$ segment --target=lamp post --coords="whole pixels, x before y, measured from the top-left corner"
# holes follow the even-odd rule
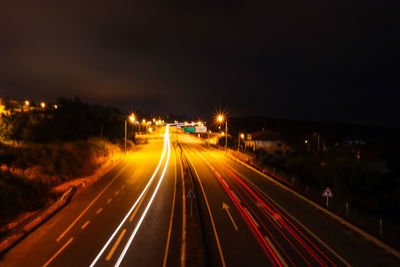
[[[240,150],[240,140],[241,138],[244,139],[244,134],[242,133],[241,132],[238,136],[238,153]]]
[[[228,128],[227,124],[227,120],[225,118],[225,149],[227,152],[227,134],[228,136],[227,132]],[[221,124],[224,120],[224,116],[223,115],[219,115],[218,118],[218,120]]]
[[[125,119],[125,135],[124,150],[125,155],[126,155],[127,141],[127,119]],[[135,115],[133,114],[132,114],[129,116],[129,120],[133,123],[135,119]]]

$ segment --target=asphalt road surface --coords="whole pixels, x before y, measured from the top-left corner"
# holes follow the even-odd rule
[[[148,143],[139,146],[99,180],[74,196],[70,203],[3,255],[0,260],[0,266],[193,266],[197,266],[196,262],[188,262],[191,243],[187,238],[188,196],[184,186],[184,168],[189,168],[196,186],[195,197],[199,204],[202,224],[205,264],[216,266],[396,266],[400,263],[378,250],[372,245],[309,204],[297,197],[275,182],[227,156],[224,151],[208,147],[195,137],[184,134],[168,133],[167,126],[163,137],[150,139]],[[187,160],[188,165],[181,164],[184,156]]]

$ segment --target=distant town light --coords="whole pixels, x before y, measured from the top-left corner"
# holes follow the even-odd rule
[[[142,123],[145,124],[146,122],[145,118],[144,120],[143,118]]]
[[[58,105],[54,104],[56,105],[53,105],[54,109],[58,109]]]
[[[226,134],[223,132],[221,132],[222,136],[224,136]]]
[[[152,132],[152,128],[150,126],[149,130],[150,134]]]
[[[25,102],[26,107],[27,106],[31,105],[30,104],[30,103],[27,99]]]
[[[45,102],[41,102],[40,105],[43,109],[46,107],[46,103]]]
[[[224,120],[224,119],[223,115],[218,115],[218,121],[221,122]]]
[[[308,140],[305,140],[305,144],[309,143],[308,142]]]
[[[244,138],[244,134],[242,132],[240,136],[243,140]]]
[[[133,123],[135,119],[135,115],[133,114],[132,113],[129,117],[130,121]]]

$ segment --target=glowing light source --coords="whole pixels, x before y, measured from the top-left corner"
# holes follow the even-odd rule
[[[129,117],[130,121],[133,123],[135,119],[135,115],[133,114],[132,113]]]
[[[241,133],[240,136],[243,140],[244,139],[244,135],[245,134]]]
[[[43,109],[46,107],[46,103],[45,102],[41,102],[40,105]]]
[[[31,105],[30,104],[30,103],[27,99],[25,102],[26,107],[27,106]]]
[[[58,105],[54,104],[56,105],[53,105],[54,109],[58,109]]]
[[[143,118],[142,123],[145,124],[146,122],[145,118],[144,120]]]
[[[224,120],[224,116],[222,115],[218,115],[218,121],[221,122]]]

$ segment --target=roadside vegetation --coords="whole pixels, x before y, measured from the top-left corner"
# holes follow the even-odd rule
[[[1,233],[1,226],[10,222],[25,212],[29,212],[39,209],[59,196],[52,189],[59,185],[77,178],[86,177],[94,174],[96,170],[113,157],[121,153],[122,141],[124,126],[124,118],[118,110],[97,106],[91,106],[82,102],[78,99],[72,100],[59,99],[58,103],[59,109],[40,112],[12,112],[8,115],[1,115],[0,120],[0,231]],[[128,142],[129,147],[134,143]]]

